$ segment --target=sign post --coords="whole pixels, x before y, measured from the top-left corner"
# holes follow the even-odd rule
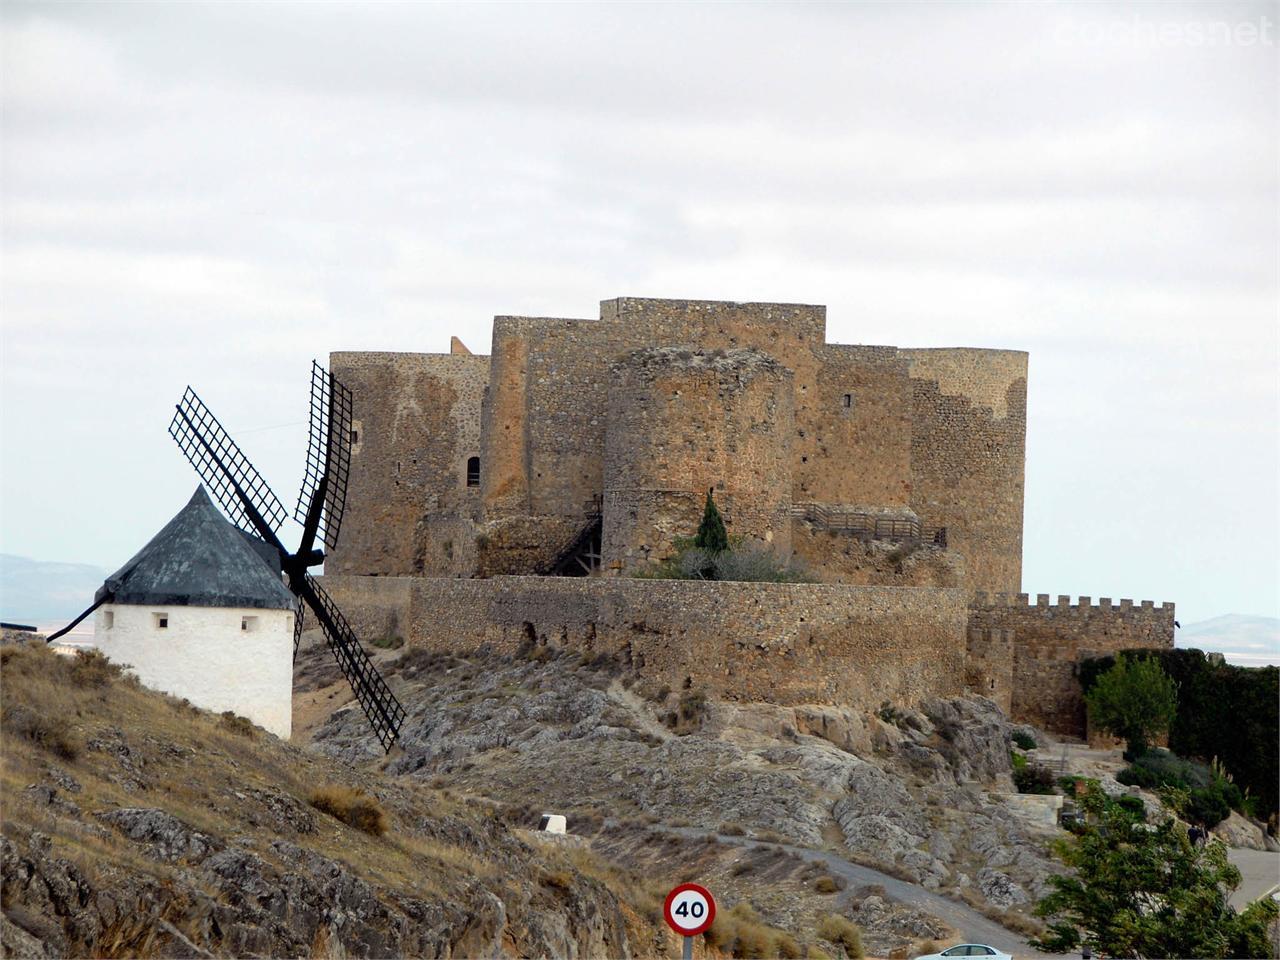
[[[692,960],[693,938],[708,929],[714,921],[716,908],[714,898],[706,888],[694,883],[684,883],[671,890],[664,903],[664,917],[669,927],[683,938],[683,960]]]

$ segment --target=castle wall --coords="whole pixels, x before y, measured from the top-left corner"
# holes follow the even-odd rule
[[[484,580],[346,577],[324,576],[323,585],[358,628],[382,629],[394,619],[411,646],[438,651],[512,653],[531,643],[619,657],[633,672],[679,689],[694,688],[725,698],[783,703],[840,703],[877,707],[886,700],[901,705],[962,692],[967,593],[953,589],[854,587],[823,585],[581,578],[500,577]]]
[[[791,371],[793,423],[789,447],[791,501],[913,514],[930,527],[947,526],[951,550],[964,558],[968,587],[1009,592],[1020,587],[1027,355],[1018,352],[961,349],[921,350],[825,344],[825,307],[805,305],[621,298],[602,302],[600,320],[500,317],[494,321],[492,357],[334,353],[332,370],[353,389],[360,440],[355,446],[347,518],[330,568],[338,573],[483,575],[543,571],[601,509],[605,488],[607,416],[614,385],[611,363],[628,353],[652,346],[761,350]],[[687,460],[673,459],[655,474],[688,475],[687,491],[671,480],[672,495],[635,496],[649,513],[682,515],[673,505],[702,496],[697,450]],[[480,452],[481,490],[459,487],[466,457]]]
[[[1157,608],[1150,600],[1135,606],[1132,600],[1123,599],[1115,606],[1110,598],[1102,598],[1096,605],[1086,596],[1073,605],[1069,596],[1059,596],[1053,605],[1048,594],[1040,594],[1033,605],[1026,594],[990,596],[980,592],[971,603],[969,621],[971,638],[974,631],[991,636],[990,631],[1012,631],[1012,693],[1010,711],[1014,720],[1034,724],[1057,733],[1080,737],[1086,734],[1085,709],[1075,671],[1080,660],[1133,648],[1171,649],[1174,641],[1174,604],[1168,602]]]
[[[909,362],[912,384],[911,507],[929,526],[947,526],[949,547],[964,556],[971,588],[993,592],[1016,592],[1021,587],[1021,574],[1026,417],[1027,356],[1024,352],[960,349],[899,350]]]
[[[882,508],[907,506],[911,503],[912,389],[907,363],[893,347],[828,345],[819,350],[820,367],[815,388],[817,400],[807,407],[805,418],[797,421],[797,428],[810,442],[798,458],[794,500]]]
[[[776,360],[756,350],[700,351],[668,347],[646,349],[626,356],[612,367],[604,458],[603,561],[606,568],[637,569],[671,554],[675,538],[691,536],[699,524],[707,490],[713,489],[730,534],[768,544],[782,556],[790,555],[791,444],[794,428],[792,373]]]
[[[461,572],[468,545],[467,523],[480,509],[480,488],[466,485],[467,459],[480,454],[481,401],[489,378],[489,357],[459,354],[357,353],[331,353],[330,371],[353,392],[352,459],[346,509],[337,546],[326,560],[326,569],[335,573],[382,574],[445,574]]]

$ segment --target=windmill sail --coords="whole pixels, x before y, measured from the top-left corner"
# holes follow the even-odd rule
[[[305,574],[305,583],[299,593],[312,608],[323,629],[331,649],[385,751],[389,750],[397,737],[405,716],[404,709],[384,679],[378,672],[343,615],[332,599],[309,574]]]
[[[313,361],[310,401],[310,421],[306,468],[294,516],[305,528],[300,552],[309,552],[317,535],[329,550],[336,545],[344,509],[350,470],[352,420],[352,394],[339,380]]]
[[[255,534],[283,550],[277,532],[287,516],[286,510],[261,476],[194,391],[188,386],[176,410],[169,432],[215,499],[235,524],[247,532]]]
[[[278,530],[288,515],[278,498],[195,392],[188,386],[168,430],[219,504],[236,525],[276,548],[291,591],[298,599],[294,636],[294,658],[300,643],[304,608],[309,605],[325,634],[330,649],[385,750],[391,749],[406,714],[333,600],[306,571],[323,560],[323,554],[313,548],[317,535],[330,548],[336,541],[345,503],[350,461],[351,393],[322,368],[313,362],[310,439],[307,466],[298,507],[298,518],[304,525],[301,547],[291,554],[281,545]]]

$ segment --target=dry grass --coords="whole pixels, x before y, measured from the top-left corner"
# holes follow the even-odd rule
[[[819,921],[817,931],[819,937],[842,948],[848,958],[860,958],[864,956],[859,928],[847,918],[836,914],[828,914]]]
[[[798,958],[804,955],[803,950],[790,934],[763,923],[752,906],[744,901],[735,905],[732,909],[718,913],[714,922],[705,935],[708,942],[722,953],[744,960],[779,957]]]
[[[356,788],[330,784],[311,792],[309,799],[311,806],[354,828],[372,836],[384,836],[388,828],[388,819],[386,813],[376,799],[364,791]]]
[[[820,894],[834,894],[839,890],[839,886],[835,879],[829,876],[825,876],[819,878],[814,885],[814,890]]]
[[[62,759],[72,761],[78,758],[83,749],[83,742],[66,716],[18,704],[6,704],[0,717],[0,723],[7,732],[23,738]]]

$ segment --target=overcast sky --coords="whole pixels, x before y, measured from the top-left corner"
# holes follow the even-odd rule
[[[487,353],[493,314],[596,317],[599,300],[621,295],[827,303],[831,341],[912,346],[979,346],[1030,350],[1024,590],[1176,601],[1183,623],[1227,613],[1278,615],[1277,218],[1277,4],[444,5],[3,3],[3,415],[0,537],[5,553],[117,567],[187,501],[196,479],[165,431],[174,403],[192,382],[291,507],[301,478],[309,359],[337,350],[447,351],[450,334]]]

